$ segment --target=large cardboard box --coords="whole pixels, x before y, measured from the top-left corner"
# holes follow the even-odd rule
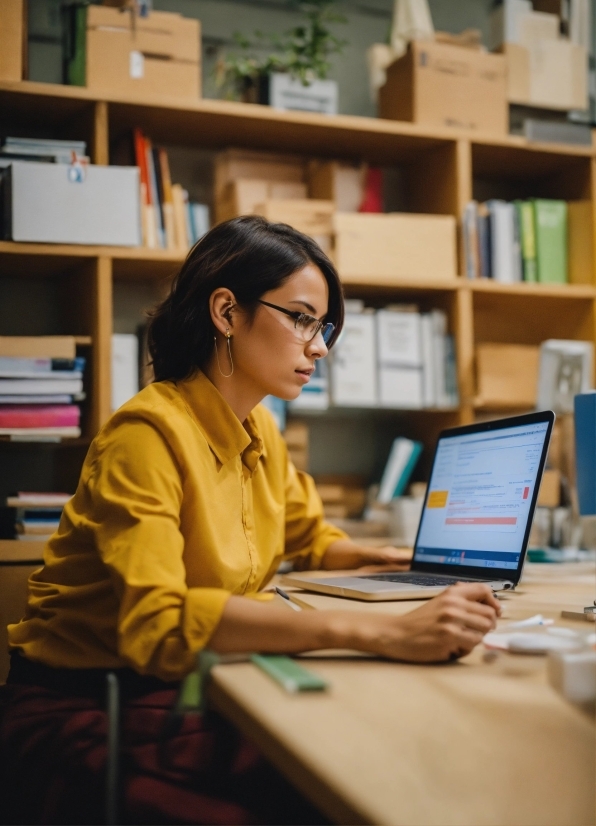
[[[146,99],[161,97],[195,99],[200,97],[201,81],[200,56],[200,24],[198,20],[185,18],[178,14],[166,12],[151,12],[147,18],[132,17],[131,13],[108,7],[91,5],[87,10],[86,85],[96,93],[108,96],[120,95]]]
[[[24,0],[0,0],[0,81],[20,81],[23,77],[24,58],[26,41],[25,15]]]
[[[386,284],[399,283],[400,279],[416,279],[421,283],[440,280],[449,281],[456,277],[457,270],[456,255],[456,221],[453,216],[404,213],[382,214],[337,213],[334,217],[334,243],[333,258],[342,279],[347,282]]]
[[[380,90],[380,117],[436,126],[450,126],[478,131],[506,134],[508,130],[507,77],[505,56],[431,41],[414,41],[410,45],[408,52],[388,67],[386,84]]]
[[[525,345],[490,343],[480,343],[476,349],[477,389],[477,404],[484,407],[507,408],[517,409],[532,408],[536,406],[540,347]]]
[[[70,165],[15,161],[2,172],[0,199],[3,203],[0,226],[0,233],[5,239],[25,242],[120,245],[137,246],[141,241],[139,168],[91,165],[81,168]]]

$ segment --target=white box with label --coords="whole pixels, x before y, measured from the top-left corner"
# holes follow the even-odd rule
[[[331,368],[333,403],[340,406],[376,406],[378,400],[376,382],[376,323],[375,313],[346,313],[342,336],[333,349]]]

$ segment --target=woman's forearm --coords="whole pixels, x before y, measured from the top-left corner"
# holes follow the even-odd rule
[[[219,653],[268,652],[280,652],[295,653],[311,650],[344,647],[353,647],[357,644],[353,632],[354,622],[348,612],[328,611],[308,611],[296,612],[284,607],[259,603],[243,597],[232,596],[227,602],[220,621],[209,642],[209,648]]]

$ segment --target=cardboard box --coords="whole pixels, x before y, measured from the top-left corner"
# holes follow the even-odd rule
[[[314,238],[331,237],[333,226],[333,217],[335,209],[333,202],[324,200],[308,199],[293,199],[289,200],[268,200],[255,206],[255,214],[261,215],[271,222],[288,224],[299,231]]]
[[[128,96],[145,99],[161,97],[196,99],[201,96],[200,36],[200,21],[167,12],[151,12],[147,18],[137,17],[133,19],[130,13],[113,8],[91,5],[87,10],[86,86],[98,94],[109,96]]]
[[[456,221],[453,216],[416,214],[410,213],[376,214],[346,214],[339,213],[334,216],[335,232],[333,258],[342,279],[347,282],[386,284],[397,284],[402,279],[417,279],[422,285],[425,281],[450,280],[456,277],[457,270],[456,255]]]
[[[568,283],[594,285],[594,215],[591,201],[570,201],[567,205],[568,231]]]
[[[532,0],[504,0],[499,5],[494,7],[489,18],[489,25],[488,46],[491,51],[496,50],[506,43],[519,43],[519,24],[522,17],[532,12]]]
[[[586,51],[583,47],[564,39],[536,41],[530,48],[530,96],[529,103],[532,105],[565,110],[574,109],[585,109],[588,104],[588,67]]]
[[[481,343],[476,347],[477,393],[476,402],[479,406],[501,408],[521,409],[536,407],[540,348],[528,345]]]
[[[463,129],[504,134],[508,132],[507,81],[506,61],[504,56],[430,41],[416,41],[411,43],[407,53],[388,67],[386,84],[380,90],[380,117],[401,120],[434,126],[451,126]]]
[[[2,178],[3,211],[0,232],[6,240],[37,242],[136,246],[141,244],[139,168],[135,167],[98,166],[92,165],[80,167],[70,165],[15,161],[4,170]]]
[[[560,21],[557,15],[541,12],[533,12],[521,15],[518,22],[519,30],[519,44],[526,46],[530,46],[537,41],[546,39],[551,40],[555,40],[559,39],[560,29]]]
[[[23,69],[25,64],[26,42],[25,7],[24,0],[0,0],[0,81],[19,81],[23,79]]]
[[[215,207],[216,222],[218,223],[238,216],[256,214],[255,210],[258,205],[270,200],[307,199],[307,184],[296,182],[282,182],[254,179],[238,179],[228,184],[224,190],[220,199],[216,202]]]
[[[277,183],[305,183],[305,162],[301,157],[293,155],[287,155],[239,149],[228,149],[217,154],[214,167],[214,188],[216,201],[224,199],[227,186],[232,182],[241,179],[248,179],[266,181]]]
[[[507,96],[510,103],[567,111],[571,109],[585,109],[587,105],[588,83],[587,76],[587,56],[584,48],[565,39],[552,40],[544,39],[533,43],[529,46],[518,44],[505,44],[503,50],[507,63]]]
[[[335,203],[336,210],[340,212],[357,212],[364,197],[364,192],[366,169],[364,164],[351,164],[334,161],[312,161],[308,166],[308,174],[309,196],[313,198],[331,200]]]

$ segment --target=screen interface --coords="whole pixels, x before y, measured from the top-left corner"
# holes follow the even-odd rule
[[[415,556],[417,562],[473,566],[485,568],[516,569],[519,562],[542,452],[548,429],[548,422],[506,428],[484,433],[474,433],[440,439],[418,537]]]

